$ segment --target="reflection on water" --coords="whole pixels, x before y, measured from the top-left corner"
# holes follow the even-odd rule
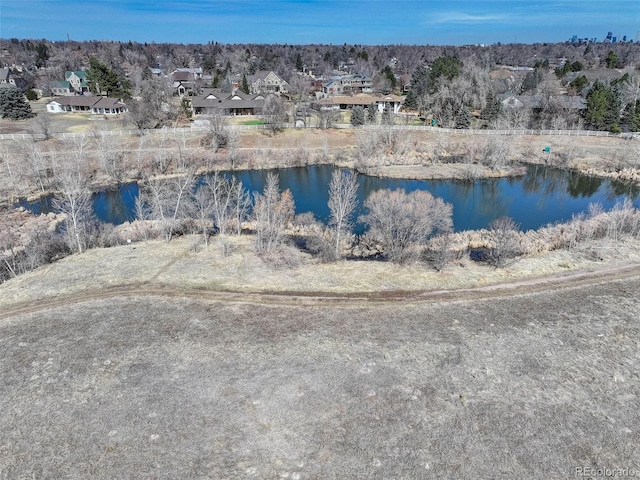
[[[464,182],[448,180],[415,180],[380,178],[360,175],[358,194],[361,214],[363,201],[374,191],[381,189],[425,190],[453,205],[454,227],[456,231],[485,228],[494,218],[507,215],[513,218],[523,230],[534,229],[549,223],[569,220],[573,214],[586,211],[590,203],[601,203],[605,209],[611,209],[616,202],[629,197],[636,207],[640,206],[640,188],[628,184],[540,166],[532,166],[523,177],[479,180],[474,182]],[[312,211],[320,221],[327,221],[329,214],[328,203],[328,186],[334,166],[313,166],[278,170],[281,189],[291,189],[296,205],[296,213]],[[116,189],[97,193],[94,197],[94,211],[101,221],[117,224],[135,219],[135,201],[138,195],[138,186],[134,184],[123,184]],[[261,191],[269,171],[261,170],[251,170],[225,174],[234,175],[252,192]],[[36,202],[20,202],[24,206],[37,213],[51,211],[51,198],[44,198]],[[357,230],[362,232],[362,227],[358,225]]]

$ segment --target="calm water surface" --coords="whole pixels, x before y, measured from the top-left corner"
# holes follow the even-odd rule
[[[464,182],[449,180],[420,180],[390,179],[360,175],[358,195],[360,204],[358,214],[362,213],[362,204],[371,192],[381,189],[425,190],[453,205],[454,230],[458,231],[484,228],[494,219],[501,216],[512,217],[522,230],[535,229],[550,223],[569,220],[575,214],[586,211],[590,203],[601,203],[606,210],[612,208],[616,203],[630,197],[636,207],[640,207],[640,189],[627,184],[544,167],[529,167],[526,176],[505,179],[492,179]],[[313,212],[319,220],[326,221],[329,215],[328,203],[328,186],[334,166],[313,166],[277,170],[280,180],[281,189],[291,189],[296,205],[296,213]],[[118,224],[135,219],[135,201],[140,191],[135,183],[120,185],[117,189],[96,193],[94,197],[94,212],[101,221]],[[252,170],[231,173],[225,172],[226,176],[235,175],[251,192],[262,191],[269,170]],[[37,213],[51,211],[51,198],[44,198],[36,202],[21,202],[23,206]],[[362,227],[358,225],[357,230],[362,232]]]

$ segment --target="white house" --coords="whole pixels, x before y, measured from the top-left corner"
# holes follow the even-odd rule
[[[72,112],[110,115],[124,113],[128,111],[126,105],[120,101],[120,99],[96,96],[83,95],[81,96],[57,97],[47,103],[47,112],[54,113],[65,113]]]

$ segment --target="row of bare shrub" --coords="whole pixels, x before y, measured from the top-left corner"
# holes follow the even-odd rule
[[[432,255],[436,255],[438,251],[447,250],[450,258],[472,250],[480,250],[486,253],[486,261],[497,266],[503,266],[511,260],[524,255],[530,256],[561,249],[575,250],[592,247],[593,240],[605,240],[614,243],[630,238],[640,238],[640,209],[634,208],[632,202],[628,199],[618,202],[610,211],[604,211],[600,204],[590,204],[587,212],[576,215],[569,221],[546,226],[536,230],[521,232],[512,220],[504,217],[493,221],[488,229],[461,232],[450,235],[445,244],[441,238],[433,238],[426,249]]]

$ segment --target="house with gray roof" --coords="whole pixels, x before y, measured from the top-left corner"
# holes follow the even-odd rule
[[[226,92],[222,89],[218,88],[205,88],[202,95],[191,97],[191,106],[195,115],[206,115],[215,112],[221,112],[226,115],[255,115],[260,113],[265,99],[264,95],[260,94],[246,94],[240,90],[236,90],[232,92]]]
[[[332,75],[324,84],[323,82],[322,93],[326,96],[335,96],[356,94],[363,93],[373,93],[373,80],[366,75],[358,74],[347,74],[345,75]]]
[[[259,71],[247,78],[250,89],[250,93],[254,94],[285,93],[289,92],[289,84],[274,72],[272,71]]]
[[[27,89],[28,83],[20,76],[15,74],[8,68],[0,68],[0,84],[5,84],[10,85],[23,91]]]
[[[120,114],[128,111],[127,106],[119,99],[115,98],[87,95],[73,95],[75,96],[58,97],[54,98],[47,103],[47,112],[52,113],[86,113],[107,115]]]

